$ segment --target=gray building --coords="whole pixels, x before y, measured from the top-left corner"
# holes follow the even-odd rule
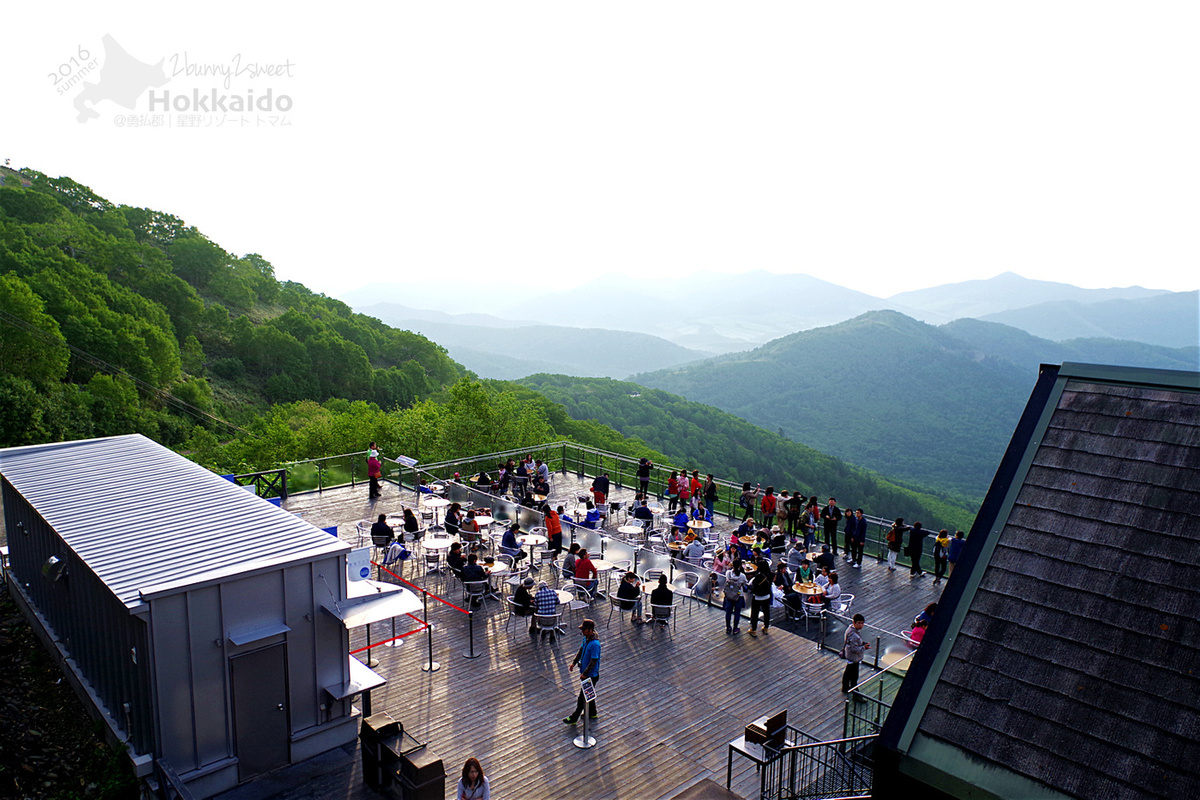
[[[938,609],[884,725],[876,746],[874,798],[1200,798],[1200,374],[1065,364],[1045,367],[983,504]]]
[[[350,703],[357,691],[379,680],[348,654],[347,612],[357,601],[348,598],[347,544],[140,435],[0,449],[4,518],[10,552],[12,593],[91,711],[104,722],[111,737],[127,743],[135,768],[142,776],[168,765],[197,797],[207,797],[275,767],[302,760],[355,739],[358,713]],[[359,597],[384,591],[355,585]]]

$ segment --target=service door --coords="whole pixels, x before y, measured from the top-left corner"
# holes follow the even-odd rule
[[[287,764],[289,760],[289,734],[285,645],[280,644],[235,657],[230,660],[232,681],[236,751],[239,762],[239,780],[244,781],[257,775]]]

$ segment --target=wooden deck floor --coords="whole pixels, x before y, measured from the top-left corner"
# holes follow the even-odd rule
[[[844,664],[831,652],[817,650],[815,630],[805,634],[804,622],[777,622],[769,636],[749,637],[745,629],[736,637],[725,636],[722,611],[695,601],[682,608],[673,633],[636,627],[617,614],[607,627],[608,607],[598,600],[593,611],[603,648],[598,695],[601,718],[592,728],[598,746],[586,751],[572,746],[578,729],[560,722],[573,709],[579,679],[567,667],[580,642],[572,620],[569,635],[556,643],[538,642],[517,622],[507,626],[503,606],[490,602],[475,618],[476,659],[467,659],[468,626],[465,614],[433,602],[429,610],[437,672],[420,670],[428,658],[426,634],[409,636],[398,646],[372,649],[389,684],[373,693],[373,710],[389,712],[446,763],[448,797],[465,758],[476,755],[484,765],[496,797],[670,798],[705,777],[724,785],[728,741],[739,736],[748,720],[787,707],[791,724],[824,739],[840,737],[844,710],[839,678]],[[839,569],[844,590],[857,595],[853,608],[882,630],[896,632],[939,593],[929,577],[915,579],[868,558],[862,570]],[[284,800],[313,797],[376,798],[362,783],[357,754],[337,752],[324,759],[324,773],[289,782],[284,775],[236,790],[227,797],[272,797]],[[388,486],[382,499],[369,504],[364,486],[290,498],[284,505],[320,527],[338,524],[341,538],[357,544],[354,521],[398,510],[397,488]],[[751,766],[735,762],[733,789],[742,796],[752,795],[758,783]],[[554,496],[573,497],[580,484],[571,476],[557,475]],[[374,642],[384,638],[390,629],[384,622],[372,628]],[[351,634],[351,649],[365,645],[364,630]],[[430,592],[446,593],[437,576],[428,579]],[[396,622],[400,633],[417,626],[409,620]],[[730,523],[718,521],[717,531],[727,531]]]

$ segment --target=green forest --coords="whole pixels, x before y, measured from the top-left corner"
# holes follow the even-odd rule
[[[923,518],[966,529],[974,510],[967,504],[884,479],[704,405],[657,392],[614,381],[538,376],[519,383],[478,380],[429,339],[382,323],[297,283],[277,281],[271,262],[257,254],[232,255],[186,222],[163,212],[112,204],[83,185],[30,170],[1,170],[0,183],[0,447],[139,432],[223,473],[269,469],[289,461],[360,451],[374,439],[387,454],[406,454],[426,463],[566,439],[608,451],[711,472],[728,481],[755,480],[811,494],[835,493],[872,513]]]
[[[559,375],[534,375],[517,382],[562,405],[573,418],[599,420],[625,436],[636,438],[667,455],[673,464],[695,463],[700,469],[731,480],[757,482],[823,499],[834,494],[844,506],[861,507],[869,514],[939,522],[939,526],[969,529],[976,507],[955,497],[916,487],[904,486],[880,475],[825,454],[715,408],[661,390],[647,389],[634,383],[602,378],[581,378]]]

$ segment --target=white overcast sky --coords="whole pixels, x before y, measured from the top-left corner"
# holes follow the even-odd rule
[[[819,3],[799,2],[489,2],[293,4],[273,3],[19,3],[6,7],[0,51],[0,158],[84,183],[112,201],[173,212],[237,255],[258,251],[275,265],[277,275],[333,296],[374,281],[447,281],[453,292],[484,276],[568,285],[609,271],[671,281],[696,270],[802,272],[877,296],[1013,271],[1028,277],[1091,286],[1196,290],[1200,209],[1200,5],[1193,2]],[[218,65],[291,62],[290,76],[234,78],[227,92],[215,78],[174,74],[157,92],[289,95],[293,104],[283,128],[262,114],[200,114],[202,128],[183,128],[170,112],[161,127],[120,127],[118,118],[149,114],[146,93],[129,110],[105,99],[94,104],[100,119],[76,122],[75,88],[58,95],[52,73],[73,73],[80,46],[103,67],[107,33],[138,61]]]

